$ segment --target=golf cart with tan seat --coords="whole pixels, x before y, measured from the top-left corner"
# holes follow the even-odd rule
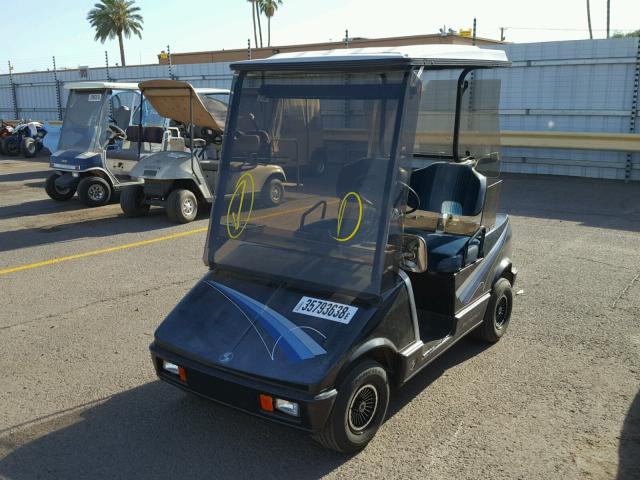
[[[153,206],[163,206],[172,221],[186,223],[194,220],[200,207],[213,202],[219,167],[219,151],[225,126],[229,92],[224,90],[216,92],[193,88],[189,83],[172,80],[151,80],[138,84],[145,98],[159,114],[168,118],[184,132],[184,136],[169,139],[169,148],[165,151],[156,153],[140,161],[131,172],[131,176],[142,182],[123,190],[120,201],[123,212],[130,217],[143,215]],[[284,198],[285,173],[281,166],[265,163],[261,154],[263,146],[267,144],[267,133],[256,131],[236,131],[234,141],[238,146],[239,152],[252,152],[252,156],[238,153],[238,159],[230,164],[234,180],[244,179],[243,188],[252,193],[258,194],[262,204],[266,206],[278,206]],[[230,195],[235,192],[232,186],[224,193]]]

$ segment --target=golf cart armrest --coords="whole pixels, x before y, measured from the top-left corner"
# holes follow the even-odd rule
[[[465,265],[469,256],[469,247],[473,245],[474,240],[478,240],[478,251],[477,258],[482,258],[484,255],[483,246],[484,248],[484,241],[486,233],[486,229],[483,225],[477,229],[477,231],[466,241],[463,251],[463,265]]]

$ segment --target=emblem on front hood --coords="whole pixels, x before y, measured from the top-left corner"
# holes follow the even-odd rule
[[[221,355],[220,354],[219,360],[220,362],[227,363],[233,358],[233,352],[226,352]]]
[[[276,311],[240,292],[213,281],[205,281],[206,284],[224,297],[235,306],[253,329],[264,346],[270,359],[273,361],[277,347],[292,364],[321,355],[327,353],[305,330],[314,332],[324,339],[325,335],[316,329],[308,326],[300,326],[295,324]],[[227,352],[219,357],[220,362],[229,362],[233,357],[232,352]]]

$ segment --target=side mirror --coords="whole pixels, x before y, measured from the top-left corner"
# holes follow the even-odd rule
[[[424,238],[417,235],[403,234],[402,237],[402,244],[400,268],[407,271],[415,273],[421,273],[427,271],[427,247]]]

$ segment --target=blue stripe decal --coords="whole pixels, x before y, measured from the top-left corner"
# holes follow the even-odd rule
[[[327,353],[322,347],[305,332],[278,312],[240,292],[213,281],[207,281],[207,283],[222,292],[229,297],[245,310],[254,321],[258,322],[261,327],[268,332],[290,361],[295,362],[315,357]]]

